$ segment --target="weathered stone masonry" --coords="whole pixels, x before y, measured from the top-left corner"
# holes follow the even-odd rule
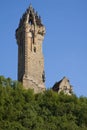
[[[38,15],[37,12],[35,12],[31,5],[30,6],[23,15],[20,21],[19,26],[16,31],[16,37],[18,45],[18,80],[22,82],[24,87],[27,89],[29,88],[34,89],[35,94],[36,93],[41,92],[45,90],[45,83],[44,85],[45,79],[44,64],[44,60],[42,52],[42,43],[44,38],[45,32],[45,28],[41,21],[41,19]]]

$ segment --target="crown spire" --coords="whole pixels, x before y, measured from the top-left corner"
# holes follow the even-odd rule
[[[38,26],[43,26],[41,19],[42,18],[38,15],[37,11],[33,10],[35,9],[33,8],[31,2],[28,8],[24,14],[23,15],[20,21],[19,26],[21,26],[26,23],[30,23]]]
[[[30,2],[29,9],[33,9],[32,4]]]

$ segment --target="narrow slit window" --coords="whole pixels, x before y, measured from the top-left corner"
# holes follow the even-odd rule
[[[36,53],[36,47],[34,47],[34,53]]]

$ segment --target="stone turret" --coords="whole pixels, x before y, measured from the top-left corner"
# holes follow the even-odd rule
[[[44,38],[45,32],[45,28],[43,24],[42,23],[41,18],[35,11],[31,5],[29,7],[23,15],[21,19],[20,18],[19,26],[16,31],[16,36],[18,47],[18,80],[23,83],[24,88],[28,89],[29,88],[34,89],[34,92],[37,93],[41,92],[45,90],[45,83],[44,85],[45,79],[44,63],[44,59],[42,51],[42,43]]]

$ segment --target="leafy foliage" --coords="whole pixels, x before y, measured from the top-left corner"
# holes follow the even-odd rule
[[[18,81],[13,81],[9,78],[7,78],[7,79],[2,76],[0,76],[0,130],[87,130],[87,98],[85,97],[81,97],[79,98],[74,95],[71,96],[65,95],[62,93],[58,94],[52,91],[53,90],[48,90],[43,93],[38,94],[34,94],[32,90],[24,90],[21,83],[17,82]]]

